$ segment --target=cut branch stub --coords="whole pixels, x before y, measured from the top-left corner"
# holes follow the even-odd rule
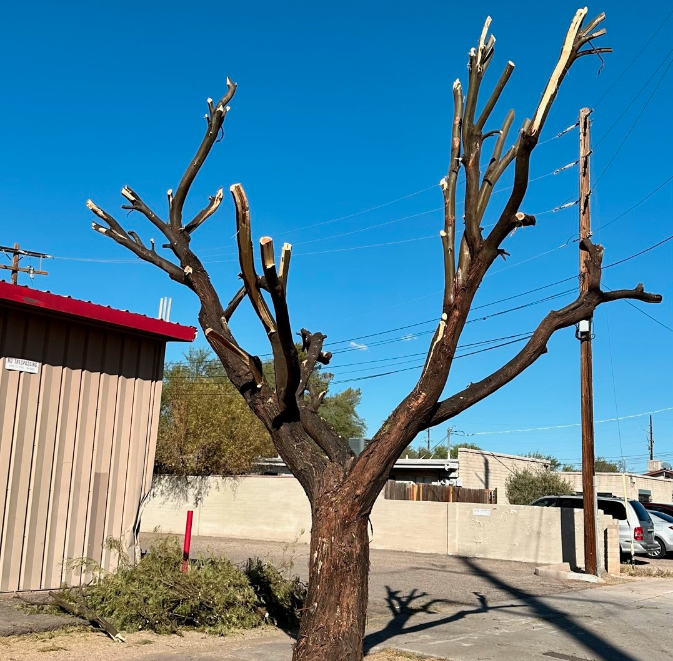
[[[274,306],[276,327],[276,332],[270,337],[274,356],[274,365],[276,380],[276,390],[281,413],[287,411],[298,414],[296,394],[301,378],[297,351],[294,343],[288,309],[285,297],[285,289],[276,271],[273,243],[271,237],[263,237],[260,241],[261,258],[267,286]]]
[[[280,265],[279,270],[279,277],[283,285],[285,292],[287,292],[287,285],[292,249],[292,245],[288,243],[284,243],[282,248]]]
[[[327,336],[321,333],[312,333],[303,327],[300,332],[302,340],[302,350],[306,352],[306,357],[301,364],[301,377],[296,393],[298,398],[302,398],[309,384],[310,378],[313,373],[317,362],[325,365],[329,364],[332,357],[331,353],[322,351],[323,344]]]

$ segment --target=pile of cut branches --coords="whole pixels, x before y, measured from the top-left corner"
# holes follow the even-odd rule
[[[287,579],[275,567],[258,559],[250,559],[242,570],[227,559],[210,555],[202,555],[191,561],[188,573],[181,573],[182,550],[176,537],[156,541],[137,564],[132,564],[114,539],[107,543],[119,553],[119,569],[111,574],[87,559],[78,561],[82,571],[92,579],[85,587],[64,587],[54,595],[54,602],[68,612],[93,613],[98,619],[86,616],[91,621],[109,623],[121,631],[150,630],[159,633],[179,633],[184,629],[194,629],[221,635],[236,629],[248,629],[268,624],[290,627],[297,627],[306,589],[298,578]]]

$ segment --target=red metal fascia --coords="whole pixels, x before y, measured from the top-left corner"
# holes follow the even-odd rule
[[[0,302],[4,301],[18,305],[24,308],[33,309],[90,322],[103,324],[121,329],[150,335],[166,340],[190,342],[196,338],[196,328],[157,319],[134,313],[29,288],[0,281]]]

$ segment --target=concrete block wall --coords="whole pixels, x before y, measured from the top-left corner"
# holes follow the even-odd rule
[[[168,489],[163,489],[149,501],[142,515],[141,531],[150,532],[158,527],[162,532],[184,534],[187,510],[194,510],[192,534],[198,536],[224,536],[232,538],[308,542],[311,528],[311,515],[309,502],[298,481],[290,476],[247,476],[239,479],[212,477],[207,479],[203,496],[197,504],[193,496],[172,498],[162,496]]]
[[[630,473],[626,473],[626,482],[627,497],[638,501],[639,489],[651,491],[651,502],[669,503],[673,502],[673,480],[657,477],[653,477]],[[623,497],[624,491],[624,481],[622,473],[596,473],[596,486],[598,492],[611,493],[618,497]],[[564,472],[563,477],[571,483],[576,491],[582,491],[582,477],[581,472]]]
[[[573,566],[583,566],[583,519],[581,510],[519,506],[387,500],[380,496],[375,505],[371,517],[370,543],[372,548],[412,552],[446,554],[547,564],[568,562]],[[183,534],[187,509],[194,509],[193,534],[259,540],[308,542],[311,524],[309,502],[295,478],[280,476],[250,476],[233,480],[208,477],[206,492],[198,504],[190,497],[167,499],[158,494],[149,500],[142,517],[140,531],[151,532],[158,526],[162,532]],[[602,555],[610,572],[619,573],[618,523],[610,517],[599,516],[600,539],[606,540]]]
[[[547,468],[550,462],[544,460],[464,448],[459,448],[458,452],[459,468],[458,476],[463,487],[470,488],[480,488],[497,489],[498,504],[507,504],[506,489],[506,482],[514,470],[525,470],[538,471]]]

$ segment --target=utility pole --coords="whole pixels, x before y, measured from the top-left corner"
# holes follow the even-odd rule
[[[427,430],[427,451],[430,452],[431,448],[431,433],[429,427]]]
[[[585,573],[594,575],[598,573],[596,535],[594,441],[592,345],[592,319],[580,321],[577,335],[580,343],[582,460],[582,481],[584,516],[584,533]],[[585,293],[588,289],[587,268],[585,262],[585,253],[580,243],[591,236],[590,221],[590,171],[589,167],[590,147],[590,108],[581,108],[579,115],[579,132],[580,136],[579,147],[579,189],[580,291]]]
[[[653,426],[652,417],[650,414],[649,419],[649,439],[648,443],[649,449],[649,458],[651,462],[654,458],[653,455],[654,440],[653,437]]]
[[[11,270],[10,280],[12,284],[18,284],[18,273],[28,273],[31,279],[36,275],[48,275],[48,272],[34,269],[32,266],[25,268],[19,266],[20,259],[23,257],[35,257],[40,259],[40,269],[42,259],[50,258],[49,255],[32,251],[22,250],[18,243],[14,243],[12,248],[5,246],[0,246],[0,251],[12,255],[12,260],[11,265],[0,264],[0,269]]]
[[[452,427],[447,428],[447,460],[451,459],[451,439]]]

